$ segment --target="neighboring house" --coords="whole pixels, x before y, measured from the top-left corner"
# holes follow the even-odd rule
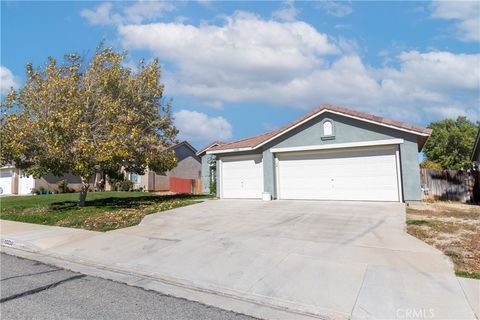
[[[224,142],[214,141],[204,148],[197,152],[197,156],[201,158],[201,171],[202,189],[202,193],[210,194],[210,186],[211,182],[215,181],[216,177],[215,162],[215,156],[212,154],[207,154],[207,151],[213,148],[224,144]]]
[[[183,141],[169,148],[175,152],[177,159],[177,166],[173,169],[164,173],[157,173],[147,170],[144,175],[129,174],[129,178],[134,184],[135,188],[142,188],[148,191],[171,191],[170,185],[171,177],[183,179],[197,180],[200,178],[201,170],[201,164],[200,157],[197,156],[197,150],[186,141]]]
[[[21,170],[12,166],[5,166],[0,169],[0,194],[7,195],[17,194],[20,195],[25,195],[32,194],[32,191],[37,190],[37,191],[43,189],[47,191],[56,191],[58,188],[58,183],[62,180],[66,180],[69,188],[76,191],[79,191],[81,187],[81,182],[80,177],[68,174],[58,177],[52,174],[48,174],[38,178],[34,178],[31,176],[24,176]],[[92,178],[92,188],[95,182],[95,178]]]
[[[404,123],[335,106],[326,105],[315,110],[281,128],[253,137],[217,146],[210,149],[205,153],[217,156],[217,196],[221,198],[254,198],[334,200],[421,202],[421,193],[418,154],[432,131]]]
[[[23,177],[21,171],[13,166],[5,166],[0,169],[0,194],[4,195],[21,194],[30,194],[32,187],[33,189],[35,184],[35,180],[32,176],[27,177]]]
[[[473,150],[472,151],[471,160],[476,163],[477,167],[480,165],[480,130],[479,128]]]

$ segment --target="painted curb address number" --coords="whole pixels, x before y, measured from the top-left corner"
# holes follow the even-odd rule
[[[10,239],[4,239],[3,242],[4,245],[7,246],[12,246],[14,245],[14,241]]]

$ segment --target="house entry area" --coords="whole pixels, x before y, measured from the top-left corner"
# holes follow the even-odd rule
[[[300,152],[285,152],[276,154],[277,198],[282,199],[328,200],[375,201],[402,201],[398,150],[398,146],[381,146],[383,147],[356,148]]]

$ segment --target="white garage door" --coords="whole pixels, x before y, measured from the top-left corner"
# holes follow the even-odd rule
[[[11,170],[9,169],[2,169],[4,170],[0,170],[0,189],[1,187],[0,193],[5,195],[12,194],[12,183],[13,175]]]
[[[262,155],[256,156],[228,157],[221,158],[221,198],[261,198],[263,190],[263,172]]]
[[[31,194],[31,192],[34,187],[34,178],[31,176],[20,176],[19,181],[19,185],[18,190],[20,195],[26,195]]]
[[[397,173],[396,147],[378,147],[367,149],[358,149],[320,151],[307,153],[278,153],[278,186],[280,199],[302,199],[380,201],[399,201],[399,185]]]

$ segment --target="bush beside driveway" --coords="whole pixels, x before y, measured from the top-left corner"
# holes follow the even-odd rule
[[[88,194],[86,206],[78,208],[76,204],[78,193],[61,194],[30,196],[18,196],[4,197],[0,199],[1,206],[0,219],[38,224],[78,228],[95,231],[107,231],[137,225],[146,215],[196,203],[208,197],[199,195],[160,195],[152,193],[134,192],[93,192]]]

